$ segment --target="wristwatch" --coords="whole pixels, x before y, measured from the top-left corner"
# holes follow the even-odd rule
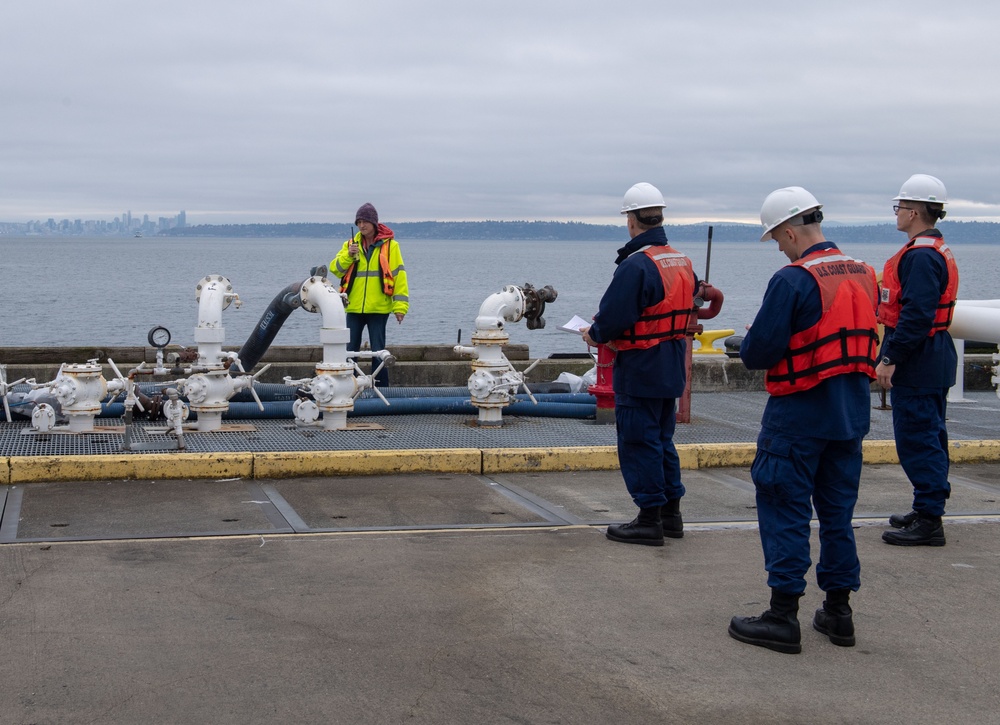
[[[883,356],[880,361],[882,365],[886,366],[890,366],[894,365],[894,364],[888,356]]]

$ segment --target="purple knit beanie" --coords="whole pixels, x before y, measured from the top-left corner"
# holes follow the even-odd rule
[[[355,224],[361,221],[366,221],[376,226],[378,225],[379,218],[378,213],[374,206],[370,203],[364,203],[357,211],[355,218]]]

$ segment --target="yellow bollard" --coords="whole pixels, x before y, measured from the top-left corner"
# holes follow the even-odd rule
[[[700,347],[694,350],[694,354],[701,354],[705,355],[714,354],[725,354],[725,351],[714,347],[714,341],[734,335],[736,331],[731,330],[710,330],[694,334],[694,338],[700,343]]]

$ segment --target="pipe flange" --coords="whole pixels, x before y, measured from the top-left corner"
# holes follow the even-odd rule
[[[196,286],[196,301],[200,302],[202,290],[211,284],[216,283],[224,285],[224,293],[222,304],[222,309],[226,309],[231,303],[233,299],[232,295],[233,289],[231,282],[225,277],[221,275],[208,275],[200,280]]]
[[[33,410],[31,418],[31,426],[33,430],[40,432],[46,432],[51,430],[55,427],[56,421],[56,417],[54,409],[49,405],[45,403],[41,403]]]
[[[301,286],[299,295],[303,309],[311,313],[317,313],[321,311],[321,306],[309,298],[309,293],[317,284],[326,287],[329,292],[333,294],[340,294],[334,287],[326,277],[312,276],[303,282]]]
[[[101,365],[94,363],[84,363],[82,364],[68,364],[63,366],[62,371],[63,375],[86,376],[98,376],[103,374],[103,369]]]
[[[471,339],[474,346],[478,345],[492,347],[505,346],[509,341],[509,335],[501,328],[496,330],[478,330],[473,334]]]
[[[293,413],[297,424],[307,425],[313,423],[319,419],[320,411],[319,407],[313,400],[296,400],[293,404]]]

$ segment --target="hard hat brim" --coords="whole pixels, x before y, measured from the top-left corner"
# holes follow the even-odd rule
[[[761,236],[760,241],[763,242],[773,239],[772,233],[777,227],[791,219],[809,214],[811,212],[822,209],[823,205],[821,203],[790,215],[778,221],[768,228],[765,231]]]
[[[667,208],[665,204],[654,204],[650,205],[638,206],[623,207],[620,213],[621,215],[625,215],[630,212],[638,211],[644,209],[648,209],[653,208],[662,209]]]

